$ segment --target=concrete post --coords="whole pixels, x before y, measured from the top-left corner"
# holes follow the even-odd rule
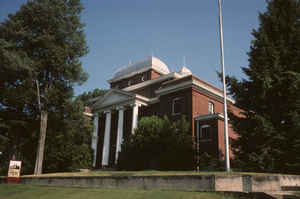
[[[98,137],[98,133],[99,125],[98,127],[99,121],[99,117],[98,113],[95,113],[94,115],[94,119],[93,121],[94,125],[94,129],[92,137],[91,147],[93,150],[93,161],[92,165],[95,169],[96,165],[96,157],[97,151]]]
[[[105,127],[104,144],[103,145],[102,162],[102,166],[108,166],[109,162],[109,158],[110,144],[110,138],[111,122],[111,110],[105,112],[106,116]]]

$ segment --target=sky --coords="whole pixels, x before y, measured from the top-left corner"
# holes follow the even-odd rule
[[[111,79],[114,73],[119,67],[143,60],[149,56],[154,56],[166,63],[171,72],[179,71],[184,63],[184,56],[186,65],[196,76],[220,88],[222,84],[218,78],[216,71],[221,71],[218,14],[218,0],[81,0],[85,8],[82,14],[82,22],[86,24],[85,28],[86,40],[89,47],[89,53],[81,59],[83,68],[89,75],[89,79],[83,85],[75,87],[75,96],[96,88],[105,89],[109,88],[107,80]],[[251,32],[259,26],[258,14],[266,10],[266,2],[262,0],[223,0],[223,25],[226,74],[233,75],[240,79],[245,77],[240,68],[248,66],[248,59],[247,52],[249,52],[252,37]],[[0,0],[0,21],[6,20],[8,13],[15,13],[26,0]]]

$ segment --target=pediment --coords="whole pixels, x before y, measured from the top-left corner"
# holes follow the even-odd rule
[[[110,91],[103,96],[104,97],[100,99],[95,103],[94,108],[102,108],[113,105],[117,105],[120,103],[128,101],[134,99],[134,94],[128,92],[115,89],[111,89]]]

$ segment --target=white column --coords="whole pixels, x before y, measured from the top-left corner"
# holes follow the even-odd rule
[[[99,117],[98,113],[95,113],[94,116],[94,121],[93,119],[94,126],[94,130],[92,136],[91,147],[93,150],[93,160],[92,167],[95,167],[96,165],[96,156],[97,152],[98,136],[98,127],[99,129],[98,125]]]
[[[133,106],[132,117],[132,126],[131,133],[134,134],[134,129],[137,128],[138,120],[138,106],[139,108],[138,104],[134,104]]]
[[[105,111],[106,116],[105,127],[105,131],[104,140],[102,156],[102,166],[108,166],[109,160],[110,141],[110,137],[111,121],[111,112],[110,110],[106,112]]]
[[[119,152],[121,151],[121,146],[123,139],[123,131],[124,115],[124,108],[125,107],[122,106],[118,107],[118,121],[117,138],[116,149],[115,160],[115,164],[117,164]]]

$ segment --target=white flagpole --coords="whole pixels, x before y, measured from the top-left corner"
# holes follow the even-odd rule
[[[227,172],[230,171],[230,167],[229,148],[229,144],[228,129],[228,125],[227,106],[227,102],[226,85],[225,74],[224,53],[223,34],[223,27],[222,8],[222,0],[218,0],[219,6],[219,20],[220,34],[220,38],[221,56],[222,72],[223,86],[224,104],[224,118],[225,144],[225,152],[226,170]]]

